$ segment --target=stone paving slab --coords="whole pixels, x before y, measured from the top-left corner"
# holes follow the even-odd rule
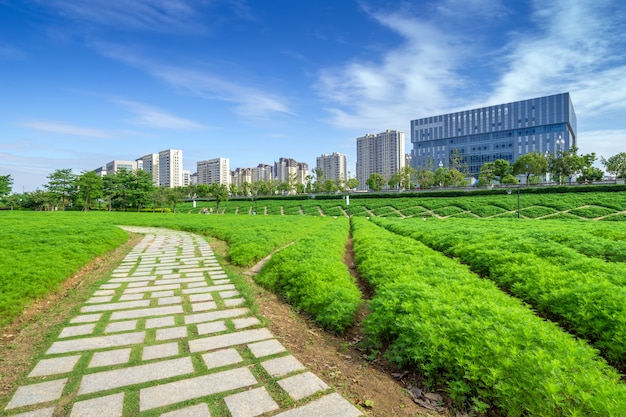
[[[206,240],[192,234],[162,229],[132,227],[127,229],[146,234],[113,272],[107,283],[99,285],[75,317],[70,318],[44,355],[33,367],[25,383],[15,391],[0,415],[10,417],[141,417],[145,415],[171,417],[210,417],[214,406],[220,417],[253,417],[264,415],[291,417],[354,417],[363,415],[358,409],[328,387],[321,379],[306,370],[247,308],[240,306],[246,302],[217,261]],[[265,369],[273,378],[258,380],[253,373]],[[297,406],[284,403],[285,393],[298,402]],[[60,406],[69,411],[63,415]]]
[[[140,410],[143,411],[214,394],[233,390],[239,388],[255,385],[257,381],[248,368],[237,368],[234,369],[207,375],[182,380],[143,389],[140,392]]]

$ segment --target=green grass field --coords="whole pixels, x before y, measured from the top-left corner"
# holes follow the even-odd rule
[[[617,373],[626,369],[626,221],[626,192],[568,194],[520,195],[521,219],[517,219],[517,195],[427,198],[351,199],[355,260],[359,273],[374,289],[366,329],[370,336],[367,346],[375,352],[383,345],[390,346],[388,359],[402,367],[417,370],[431,388],[445,390],[457,403],[494,416],[626,416],[626,386]],[[356,281],[350,278],[342,261],[342,248],[350,232],[342,200],[305,200],[299,201],[256,201],[257,216],[249,213],[256,207],[229,200],[223,207],[226,214],[201,215],[190,207],[178,213],[58,212],[0,212],[0,327],[14,320],[31,301],[45,296],[95,256],[102,255],[124,243],[128,237],[117,225],[164,227],[208,236],[229,242],[228,262],[247,268],[274,251],[281,250],[259,277],[263,285],[277,292],[328,329],[340,332],[356,322],[356,308],[362,301]],[[331,303],[341,295],[347,301]]]

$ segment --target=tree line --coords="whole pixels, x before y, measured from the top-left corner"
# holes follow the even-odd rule
[[[186,199],[201,198],[214,198],[218,205],[233,196],[251,197],[289,194],[345,192],[358,189],[359,181],[348,174],[348,180],[335,180],[327,178],[322,170],[314,169],[312,175],[306,175],[304,183],[299,183],[295,174],[288,175],[287,181],[267,180],[238,184],[193,184],[188,186],[171,188],[155,186],[150,173],[141,170],[133,171],[122,169],[115,173],[101,177],[91,170],[76,174],[70,169],[58,169],[49,175],[43,190],[12,195],[12,175],[0,175],[0,206],[41,210],[64,209],[70,206],[75,209],[141,210],[147,208],[161,208],[168,206],[176,210],[176,205]],[[580,183],[603,180],[604,172],[593,165],[597,160],[596,153],[578,154],[577,146],[566,150],[560,150],[555,154],[547,155],[533,152],[520,156],[513,164],[503,159],[485,163],[480,169],[476,186],[487,186],[497,182],[504,185],[518,183],[518,177],[525,177],[526,184],[542,183],[547,173],[555,183],[571,183],[573,178]],[[370,175],[366,182],[370,190],[379,191],[384,188],[402,190],[438,187],[459,187],[468,185],[468,169],[463,157],[456,149],[451,155],[448,168],[441,165],[435,170],[433,161],[417,170],[407,166],[387,178],[378,173]],[[600,161],[608,173],[619,179],[626,179],[626,151],[607,158],[601,157]]]

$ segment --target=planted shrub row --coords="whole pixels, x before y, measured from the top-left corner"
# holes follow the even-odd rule
[[[281,295],[290,303],[299,309],[311,315],[324,327],[333,331],[342,332],[352,325],[357,311],[361,303],[361,295],[354,278],[350,274],[343,260],[349,229],[348,219],[338,218],[312,234],[296,240],[293,244],[278,251],[264,266],[256,281],[268,289]]]
[[[458,258],[471,267],[473,271],[494,281],[502,288],[530,304],[543,315],[558,322],[577,335],[590,341],[610,363],[622,370],[626,369],[626,263],[607,263],[601,260],[587,257],[558,243],[533,237],[530,232],[538,230],[543,223],[526,222],[506,224],[501,222],[433,221],[428,222],[409,220],[398,221],[375,218],[375,222],[396,233],[413,238],[436,250]],[[575,233],[576,222],[561,224],[563,235]]]
[[[365,219],[355,218],[353,222],[353,239],[356,260],[361,276],[375,286],[375,294],[370,304],[371,313],[366,320],[365,328],[376,347],[388,346],[387,357],[401,367],[418,370],[432,389],[443,387],[454,401],[461,405],[469,404],[476,411],[514,417],[529,416],[626,416],[626,387],[620,381],[619,375],[600,358],[592,348],[552,324],[537,317],[520,301],[503,293],[490,281],[481,279],[466,267],[412,239],[388,231]]]

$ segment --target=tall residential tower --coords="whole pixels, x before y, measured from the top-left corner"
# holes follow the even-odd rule
[[[359,183],[358,190],[367,190],[368,187],[366,183],[369,177],[375,173],[381,174],[386,180],[390,179],[392,175],[398,173],[405,165],[405,145],[404,132],[393,130],[387,130],[384,132],[375,134],[366,134],[365,136],[357,138],[357,149],[356,176]]]

